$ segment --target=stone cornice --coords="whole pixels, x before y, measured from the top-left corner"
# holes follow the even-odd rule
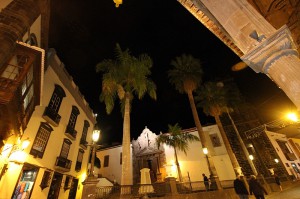
[[[74,82],[72,76],[70,76],[63,64],[59,59],[54,49],[49,49],[48,54],[48,61],[50,66],[51,66],[58,76],[60,80],[72,95],[77,103],[80,107],[85,113],[86,115],[94,125],[96,123],[96,119],[94,116],[93,111],[90,107],[88,103],[80,92],[78,87],[77,86]]]
[[[227,46],[237,55],[240,57],[243,56],[243,52],[234,44],[232,39],[228,33],[226,32],[209,11],[205,7],[199,0],[178,0],[179,4],[180,3],[194,16],[208,29],[216,36]]]
[[[272,63],[281,57],[287,55],[293,55],[298,56],[297,48],[294,42],[293,41],[291,34],[287,26],[284,26],[278,30],[272,35],[260,43],[248,53],[241,57],[242,60],[256,72],[261,72],[267,74],[268,74],[269,67],[270,67]]]

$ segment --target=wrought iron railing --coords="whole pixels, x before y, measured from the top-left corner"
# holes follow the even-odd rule
[[[52,109],[48,107],[46,107],[44,112],[43,116],[47,121],[55,126],[58,126],[61,119],[61,116],[56,112]]]
[[[56,160],[55,167],[60,170],[65,172],[70,171],[71,166],[72,162],[72,161],[63,157],[59,156],[58,156]]]

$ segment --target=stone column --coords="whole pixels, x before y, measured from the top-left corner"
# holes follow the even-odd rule
[[[291,34],[286,25],[277,31],[271,36],[262,42],[254,49],[248,53],[241,57],[243,61],[255,71],[264,73],[270,77],[286,94],[297,107],[299,110],[300,106],[300,62],[296,48],[296,47],[292,39]]]
[[[176,183],[176,178],[174,177],[169,177],[165,178],[165,181],[170,185],[171,193],[172,194],[178,194]]]
[[[96,185],[98,182],[97,178],[95,177],[89,177],[82,183],[83,185],[82,199],[96,199]]]
[[[256,73],[260,72],[264,73],[278,85],[286,94],[296,106],[300,110],[300,62],[296,48],[297,49],[292,39],[291,34],[287,27],[285,26],[277,30],[262,16],[245,0],[216,0],[178,0],[184,5],[191,5],[190,11],[193,12],[195,10],[203,12],[211,20],[211,24],[219,25],[223,35],[228,35],[228,37],[240,50],[244,55],[240,58],[247,63]],[[210,24],[205,25],[210,26]]]

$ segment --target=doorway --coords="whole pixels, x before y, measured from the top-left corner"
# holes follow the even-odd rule
[[[75,199],[76,197],[78,183],[78,179],[74,178],[73,178],[70,190],[68,199]]]
[[[47,199],[58,199],[59,195],[59,193],[60,189],[63,176],[62,174],[55,172],[53,176],[53,177],[50,188]]]

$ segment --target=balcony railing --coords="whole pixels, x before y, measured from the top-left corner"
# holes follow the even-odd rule
[[[60,157],[61,156],[57,157],[56,161],[55,166],[56,169],[62,171],[62,172],[66,172],[70,171],[71,166],[72,162],[73,161],[66,159],[68,158]]]
[[[80,146],[85,149],[87,149],[87,145],[88,143],[85,139],[81,139],[80,142]]]
[[[43,118],[51,124],[56,127],[58,126],[61,119],[61,116],[56,112],[52,109],[48,107],[46,107],[43,115]]]
[[[65,132],[66,136],[68,136],[70,139],[75,140],[76,138],[77,132],[73,127],[69,126],[68,125]]]
[[[79,172],[81,170],[82,162],[78,162],[77,160],[75,167],[75,171]]]

